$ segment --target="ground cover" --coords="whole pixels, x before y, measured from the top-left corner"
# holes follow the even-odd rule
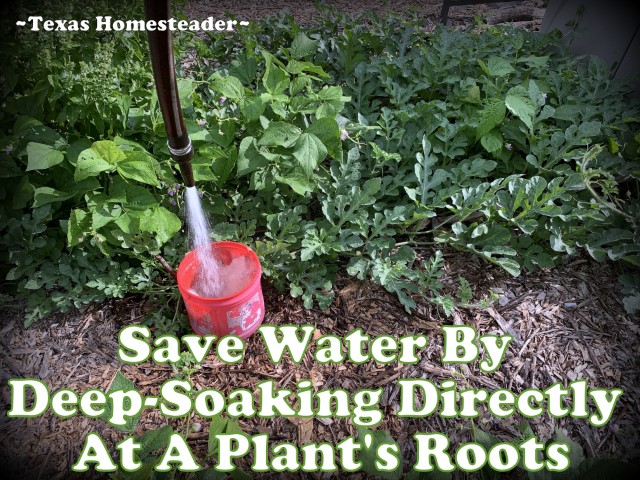
[[[425,28],[425,21],[392,16],[351,18],[331,9],[303,28],[284,15],[229,37],[177,36],[181,97],[196,150],[196,179],[214,223],[214,239],[232,239],[253,245],[264,265],[269,323],[315,323],[323,333],[343,334],[359,326],[373,333],[433,332],[433,348],[415,368],[366,364],[349,369],[288,364],[263,369],[265,351],[254,341],[249,343],[249,358],[229,375],[215,359],[190,373],[196,385],[216,385],[226,389],[272,377],[280,386],[308,376],[318,385],[355,389],[375,382],[385,388],[384,406],[391,413],[397,405],[396,379],[407,374],[449,379],[456,372],[471,386],[526,388],[585,377],[604,387],[622,386],[628,393],[609,430],[598,430],[571,419],[544,419],[529,426],[540,438],[551,439],[560,427],[591,456],[637,459],[637,340],[637,275],[629,268],[638,265],[638,107],[628,98],[629,86],[610,80],[607,68],[596,59],[574,58],[561,48],[558,35],[541,36],[510,27],[473,22],[466,31]],[[27,304],[24,331],[21,316],[11,313],[3,330],[5,376],[37,376],[57,385],[107,387],[115,379],[115,332],[125,321],[149,324],[158,332],[182,332],[187,322],[171,277],[159,266],[157,254],[174,267],[186,250],[182,229],[180,184],[168,154],[142,35],[106,35],[95,39],[95,49],[87,49],[86,37],[43,34],[16,35],[6,52],[25,51],[18,66],[5,70],[2,149],[2,262],[7,281],[4,297],[10,309]],[[437,362],[439,325],[469,323],[485,333],[510,333],[518,337],[518,350],[489,381],[472,369],[443,369]],[[33,454],[21,466],[65,474],[84,434],[95,427],[114,442],[119,436],[97,421],[44,417],[40,422],[3,422],[7,440],[39,432],[25,441]],[[356,432],[346,420],[301,422],[282,418],[273,422],[243,421],[239,426],[248,433],[269,431],[282,440],[337,439]],[[393,418],[380,427],[401,441],[407,459],[412,456],[406,434],[420,430],[448,431],[461,441],[474,433],[469,422],[401,422]],[[152,390],[175,371],[150,365],[122,369],[138,386]],[[498,423],[487,417],[477,427],[498,437],[516,438],[518,420]],[[207,420],[171,423],[179,431],[198,425],[189,435],[204,459]],[[139,430],[161,427],[167,420],[153,414],[142,418]],[[27,453],[10,442],[5,445],[14,460]],[[71,312],[68,316],[43,320],[59,310]],[[138,293],[146,297],[144,305],[128,296]]]

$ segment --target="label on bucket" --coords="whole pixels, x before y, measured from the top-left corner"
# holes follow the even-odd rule
[[[256,292],[248,302],[231,310],[227,311],[226,315],[229,332],[233,334],[240,335],[245,332],[252,329],[261,319],[262,312],[261,307],[261,303],[259,300],[259,292]]]

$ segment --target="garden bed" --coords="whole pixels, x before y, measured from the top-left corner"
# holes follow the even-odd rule
[[[276,0],[245,10],[231,2],[189,2],[185,14],[199,18],[233,10],[238,19],[257,20],[248,29],[225,38],[214,35],[176,35],[180,97],[195,150],[196,182],[213,225],[212,238],[250,244],[262,261],[267,324],[314,324],[318,334],[343,336],[360,327],[370,336],[422,334],[430,340],[417,365],[360,364],[319,365],[308,351],[303,362],[271,362],[258,334],[248,340],[243,363],[227,366],[212,354],[201,366],[124,365],[117,360],[117,332],[125,325],[145,323],[157,333],[186,333],[186,316],[173,281],[157,264],[159,254],[175,267],[188,249],[179,176],[169,156],[147,56],[145,35],[95,35],[87,39],[18,33],[7,52],[23,48],[20,70],[8,75],[0,153],[3,169],[0,229],[0,269],[8,281],[0,335],[1,378],[41,378],[51,389],[108,390],[120,370],[143,395],[155,395],[163,382],[177,376],[189,376],[196,390],[214,388],[226,393],[272,379],[278,388],[291,388],[298,380],[311,379],[315,389],[383,388],[384,421],[379,427],[400,444],[406,470],[414,459],[414,432],[443,432],[455,445],[475,439],[477,430],[512,443],[525,431],[544,441],[564,435],[587,457],[640,461],[640,320],[629,312],[639,309],[640,279],[629,267],[640,265],[637,159],[640,147],[638,107],[629,100],[629,84],[611,80],[607,65],[596,59],[576,58],[562,48],[559,34],[540,36],[499,24],[519,16],[511,3],[452,8],[452,25],[473,24],[469,30],[435,28],[441,2],[406,1],[393,3],[402,16],[358,17],[368,4],[333,0],[321,16],[304,3],[285,16],[259,21],[290,3]],[[398,384],[401,378],[456,379],[462,388],[525,390],[585,379],[595,388],[621,388],[624,392],[609,423],[600,429],[574,418],[497,419],[485,410],[479,419],[397,419]],[[0,451],[14,478],[67,479],[88,433],[97,432],[111,449],[126,436],[102,421],[77,416],[63,420],[49,413],[33,420],[0,418]],[[515,337],[499,370],[487,376],[475,365],[443,366],[441,326],[472,325],[481,334],[509,334]],[[305,418],[239,419],[239,427],[248,435],[268,433],[275,443],[330,442],[358,434],[349,419]],[[199,417],[170,421],[156,410],[144,410],[134,435],[167,425],[186,435],[196,457],[207,465],[210,421]],[[515,24],[533,31],[539,26],[543,2],[523,2],[533,18]],[[336,474],[252,474],[252,478],[345,478]],[[9,388],[2,388],[2,409],[9,407]],[[504,478],[526,478],[519,469]],[[248,472],[249,456],[239,464]]]

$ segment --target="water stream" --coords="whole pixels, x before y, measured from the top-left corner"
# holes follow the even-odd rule
[[[200,266],[190,290],[198,296],[208,298],[217,298],[229,296],[239,292],[245,288],[254,276],[257,267],[245,256],[235,256],[223,249],[215,251],[209,247],[211,240],[211,229],[206,214],[203,209],[201,199],[196,187],[185,187],[186,216],[189,232],[189,238],[191,250],[197,250],[198,259]]]
[[[189,238],[191,249],[196,249],[198,253],[198,258],[200,265],[200,270],[196,276],[196,279],[191,289],[199,296],[210,298],[219,297],[223,294],[222,281],[220,273],[220,266],[215,258],[209,245],[211,241],[210,234],[210,227],[205,212],[203,211],[201,199],[197,188],[194,186],[185,188],[186,216],[189,232]]]

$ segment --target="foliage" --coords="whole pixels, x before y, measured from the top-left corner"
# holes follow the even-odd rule
[[[389,433],[384,430],[372,430],[362,427],[357,427],[358,439],[362,447],[358,458],[362,465],[362,470],[372,476],[390,480],[398,480],[402,478],[402,462],[400,461],[397,468],[393,470],[386,470],[379,468],[378,449],[385,445],[397,445]]]
[[[169,443],[171,435],[175,433],[172,427],[168,425],[160,428],[145,431],[142,435],[135,437],[135,441],[140,444],[140,449],[136,454],[141,464],[140,468],[134,471],[126,471],[120,468],[117,472],[109,475],[113,480],[161,480],[169,478],[186,478],[174,469],[167,472],[158,472],[153,469],[160,463],[162,454]],[[218,434],[231,434],[246,435],[236,420],[225,418],[217,415],[212,417],[209,426],[209,432],[206,461],[216,457],[219,447]],[[189,381],[195,370],[189,358],[183,355],[183,359],[173,368],[178,378],[183,378]],[[227,479],[227,474],[215,470],[214,466],[199,470],[194,476],[187,477],[204,480]],[[136,388],[119,370],[113,381],[108,393],[123,390],[131,390]],[[125,426],[115,427],[119,430],[128,434],[132,434],[138,424],[141,413],[128,418]],[[252,477],[238,467],[228,474],[233,480],[247,480]],[[110,399],[101,418],[106,421],[112,415],[112,402]],[[190,418],[188,415],[184,427],[186,434],[191,431]],[[129,408],[129,400],[125,398],[124,407]]]
[[[559,47],[559,37],[477,24],[466,31],[440,29],[427,36],[414,21],[374,17],[350,19],[326,8],[317,25],[303,30],[288,16],[255,23],[231,36],[212,35],[206,40],[190,34],[176,35],[177,58],[194,49],[197,63],[179,71],[179,91],[196,154],[193,162],[196,179],[214,226],[213,237],[250,243],[261,258],[264,273],[275,286],[301,298],[306,307],[331,305],[337,272],[377,282],[396,295],[409,312],[420,298],[428,298],[449,313],[456,304],[470,304],[470,288],[465,279],[456,298],[442,291],[443,257],[438,248],[451,247],[476,254],[513,274],[559,265],[567,256],[585,252],[599,261],[610,259],[632,267],[640,264],[638,188],[639,110],[627,97],[628,84],[610,80],[609,70],[596,58],[574,58]],[[14,32],[1,52],[21,51],[22,63],[5,77],[0,189],[3,272],[18,297],[28,296],[27,324],[53,311],[140,291],[162,303],[177,300],[170,280],[159,274],[154,256],[160,254],[176,265],[187,249],[182,232],[180,184],[166,147],[164,127],[151,80],[144,35],[95,32],[34,35]],[[177,326],[159,308],[154,315],[169,331]]]
[[[528,479],[533,480],[607,480],[634,476],[637,471],[637,466],[616,460],[601,458],[586,458],[581,446],[558,429],[552,441],[556,443],[565,443],[569,448],[569,468],[561,472],[550,472],[544,469],[537,472],[527,471]],[[473,432],[475,440],[487,450],[500,441],[495,437],[475,427]],[[529,424],[525,422],[520,425],[521,438],[515,439],[514,444],[520,444],[533,437],[534,434]],[[499,473],[485,467],[482,471],[483,480],[501,478]]]

